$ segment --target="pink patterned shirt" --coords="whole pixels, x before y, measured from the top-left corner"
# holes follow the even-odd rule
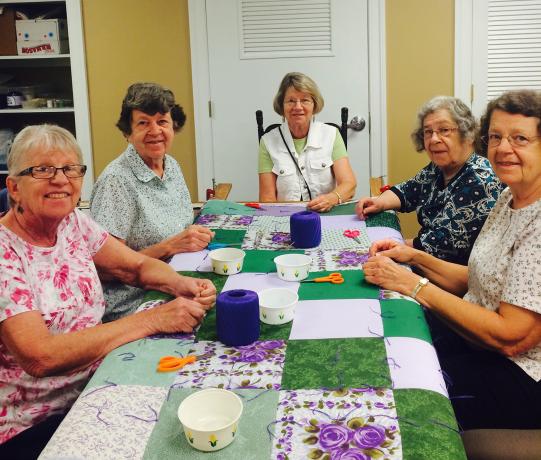
[[[101,227],[80,211],[75,210],[59,224],[56,246],[48,248],[34,246],[24,241],[4,226],[0,224],[0,322],[18,314],[30,311],[40,311],[50,334],[72,332],[100,324],[105,305],[101,284],[92,258],[103,245],[109,235]],[[97,366],[96,362],[85,370],[54,377],[36,378],[29,375],[19,366],[4,344],[0,341],[0,444],[51,415],[65,412],[72,404]]]

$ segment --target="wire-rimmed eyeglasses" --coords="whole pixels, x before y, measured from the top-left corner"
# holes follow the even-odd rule
[[[515,134],[507,136],[502,136],[502,135],[494,133],[490,133],[487,135],[480,138],[487,146],[492,148],[500,145],[504,137],[505,137],[510,145],[514,147],[525,147],[535,140],[541,137],[541,136],[534,136],[528,137],[524,135],[520,134]]]
[[[62,170],[65,176],[69,178],[77,178],[82,177],[86,174],[87,165],[73,164],[71,165],[66,165],[62,167],[48,166],[32,166],[23,170],[16,175],[21,176],[30,175],[34,178],[39,179],[48,179],[53,178],[56,174],[58,170]]]
[[[427,128],[422,130],[423,135],[424,139],[431,139],[435,132],[439,137],[449,137],[454,131],[458,130],[458,127],[443,127],[441,128],[433,129]]]
[[[285,105],[292,107],[296,106],[298,102],[299,103],[304,107],[309,107],[315,102],[311,99],[307,98],[302,98],[304,99],[289,99],[285,101],[284,102]]]

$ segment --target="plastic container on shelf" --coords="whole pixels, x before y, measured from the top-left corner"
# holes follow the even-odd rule
[[[6,98],[6,107],[9,109],[13,109],[22,108],[22,103],[24,99],[24,98],[23,94],[19,91],[15,90],[10,90],[7,95]]]

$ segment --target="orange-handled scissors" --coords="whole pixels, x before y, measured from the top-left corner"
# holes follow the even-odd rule
[[[177,370],[182,368],[188,364],[194,363],[197,359],[195,355],[188,355],[188,356],[181,358],[176,357],[172,356],[165,356],[159,359],[157,368],[157,372],[168,372]]]
[[[263,209],[259,203],[253,202],[247,202],[249,203],[244,203],[245,206],[250,207],[256,209]]]
[[[328,276],[301,281],[301,283],[308,282],[313,282],[318,283],[325,282],[329,282],[333,284],[340,284],[344,283],[344,279],[342,275],[342,274],[336,272],[328,275]]]

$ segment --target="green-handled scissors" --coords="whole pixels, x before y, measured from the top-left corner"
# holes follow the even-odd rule
[[[309,280],[305,280],[301,281],[301,283],[308,282],[313,282],[318,283],[325,282],[329,282],[333,284],[340,284],[344,283],[344,279],[342,275],[338,272],[334,272],[324,277],[316,278]]]

